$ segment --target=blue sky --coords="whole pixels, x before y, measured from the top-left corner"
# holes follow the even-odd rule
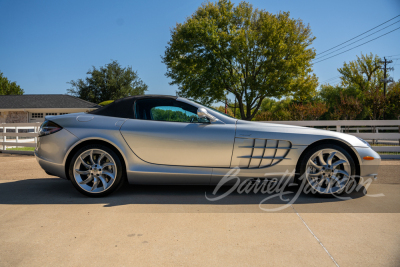
[[[38,1],[0,0],[0,71],[11,80],[16,82],[24,89],[26,94],[64,94],[69,87],[68,81],[86,77],[86,72],[93,66],[99,67],[117,59],[124,66],[130,65],[136,70],[143,81],[149,85],[149,94],[175,94],[176,87],[168,84],[170,80],[165,76],[166,68],[161,59],[170,36],[170,30],[177,23],[181,23],[199,7],[203,1],[88,1]],[[290,11],[292,18],[299,18],[309,24],[316,39],[313,44],[317,54],[376,26],[400,14],[400,0],[326,1],[289,0],[271,1],[250,0],[254,7],[274,13],[281,11]],[[362,53],[372,53],[382,56],[399,55],[394,58],[400,57],[400,29],[390,34],[353,50],[315,65],[314,70],[320,82],[339,75],[337,68],[341,67],[344,61],[353,60]],[[390,73],[395,80],[400,79],[400,60],[394,60],[395,70]],[[363,42],[399,27],[400,23],[396,24],[362,41]],[[386,25],[400,20],[399,17]]]

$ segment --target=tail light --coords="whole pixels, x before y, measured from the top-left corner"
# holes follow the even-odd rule
[[[41,126],[39,132],[38,137],[39,135],[39,137],[48,135],[59,131],[63,128],[57,124],[51,121],[46,120]]]

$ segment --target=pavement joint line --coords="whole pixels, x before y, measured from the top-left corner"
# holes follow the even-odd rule
[[[337,267],[340,267],[338,263],[337,263],[333,257],[322,243],[318,238],[312,231],[301,216],[296,210],[293,206],[292,204],[290,205],[296,214],[301,220],[305,226],[306,226],[309,231],[314,237],[317,241],[322,247],[328,255],[332,260]]]

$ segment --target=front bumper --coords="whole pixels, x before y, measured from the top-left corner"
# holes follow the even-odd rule
[[[376,179],[378,174],[378,170],[381,162],[381,158],[378,153],[373,150],[372,148],[366,147],[354,147],[359,157],[360,167],[360,176],[363,178],[372,178]],[[364,160],[363,158],[367,156],[375,158],[372,160]]]

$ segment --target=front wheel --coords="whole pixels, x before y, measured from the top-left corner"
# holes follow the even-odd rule
[[[356,170],[354,161],[350,154],[346,150],[339,146],[331,144],[323,144],[313,148],[306,152],[300,163],[300,175],[299,183],[304,183],[306,188],[311,188],[310,192],[313,192],[319,195],[338,195],[344,192],[347,187],[352,187],[357,180],[355,178]]]
[[[88,145],[83,147],[76,152],[71,161],[69,167],[69,178],[76,189],[84,195],[92,197],[100,197],[108,195],[119,188],[123,181],[123,170],[121,161],[114,151],[106,146],[94,144],[92,145]]]

